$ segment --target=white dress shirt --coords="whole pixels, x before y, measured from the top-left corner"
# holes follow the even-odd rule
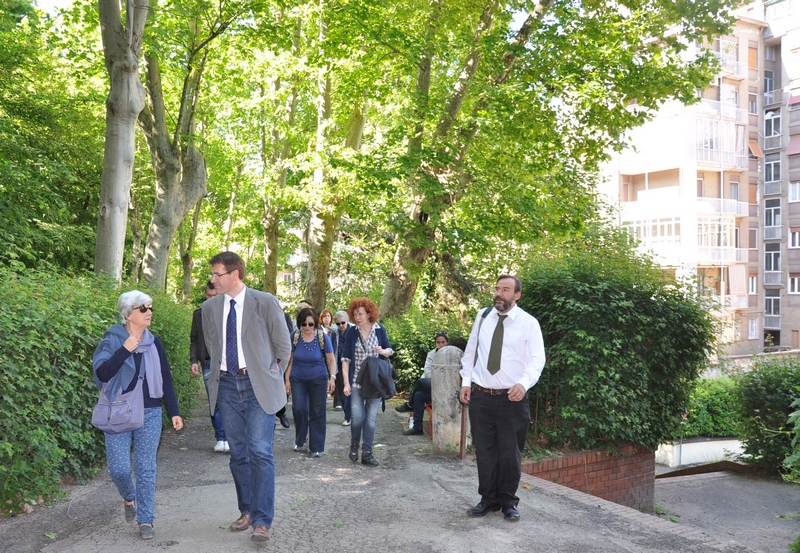
[[[488,389],[507,389],[520,383],[527,391],[537,382],[542,372],[545,362],[545,354],[542,335],[539,323],[535,318],[515,305],[506,315],[504,322],[504,333],[500,369],[496,374],[492,375],[486,368],[493,335],[499,320],[497,310],[493,309],[480,324],[483,309],[479,311],[462,358],[462,368],[460,372],[462,379],[462,387],[469,387],[473,383]],[[476,349],[478,354],[475,361]]]
[[[242,325],[245,295],[247,287],[243,286],[239,294],[234,297],[225,294],[224,298],[223,321],[222,319],[223,337],[222,344],[223,348],[220,369],[222,371],[227,371],[227,319],[230,309],[230,300],[235,299],[236,322],[237,328],[236,327],[238,351],[239,368],[243,369],[247,367],[242,345]]]

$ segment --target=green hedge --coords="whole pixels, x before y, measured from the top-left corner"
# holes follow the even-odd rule
[[[381,321],[386,328],[387,334],[395,352],[391,359],[397,374],[396,384],[399,393],[407,393],[411,391],[416,381],[422,374],[427,353],[436,346],[434,336],[437,330],[446,330],[451,340],[458,337],[468,338],[472,326],[460,320],[454,315],[438,315],[413,309],[409,313]]]
[[[740,437],[743,443],[744,460],[771,473],[780,473],[783,462],[792,452],[792,429],[787,422],[793,410],[792,404],[800,395],[800,361],[797,357],[781,356],[758,360],[751,371],[742,373],[738,378],[738,389],[742,423]]]
[[[93,474],[104,460],[104,436],[90,424],[91,411],[98,394],[92,375],[91,363],[93,352],[103,333],[117,319],[116,301],[120,293],[112,283],[92,276],[70,277],[51,272],[30,270],[20,273],[0,267],[0,277],[5,285],[0,288],[0,334],[2,341],[0,354],[0,429],[0,499],[3,513],[16,513],[25,505],[51,500],[60,496],[59,486],[62,476],[71,475],[80,481]],[[152,330],[163,340],[171,364],[182,413],[190,412],[192,402],[197,395],[198,379],[192,380],[188,368],[188,347],[191,310],[168,299],[162,294],[152,294],[156,308]]]
[[[585,236],[552,252],[541,252],[531,268],[523,273],[521,306],[536,317],[541,324],[548,360],[540,380],[531,393],[532,431],[539,443],[547,447],[589,449],[627,443],[654,448],[677,432],[683,408],[714,344],[714,319],[698,299],[651,263],[632,254],[621,236]]]
[[[731,437],[738,436],[739,430],[738,422],[740,409],[737,384],[733,379],[725,377],[718,378],[704,378],[699,380],[691,393],[685,418],[679,433],[672,438],[676,439],[699,436],[716,437]]]

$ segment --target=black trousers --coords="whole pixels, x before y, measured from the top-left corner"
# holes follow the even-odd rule
[[[527,392],[520,402],[511,402],[506,394],[494,395],[473,388],[469,405],[469,416],[473,441],[476,453],[479,483],[478,490],[482,502],[489,505],[499,505],[504,508],[517,506],[519,499],[516,494],[521,475],[521,460],[530,420],[530,410]]]

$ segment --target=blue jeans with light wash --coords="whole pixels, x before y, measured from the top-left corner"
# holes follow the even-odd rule
[[[214,413],[211,417],[212,425],[215,435],[215,439],[218,441],[226,441],[224,427],[220,413],[218,404],[216,405]],[[209,389],[210,361],[204,361],[202,364],[202,372],[206,391],[208,396]]]
[[[303,446],[307,435],[309,436],[309,447],[311,452],[324,452],[326,433],[326,409],[328,382],[328,378],[302,379],[290,375],[290,380],[292,396],[292,410],[295,423],[296,436],[295,443],[298,447]]]
[[[162,407],[144,409],[144,425],[136,430],[119,434],[105,434],[105,440],[108,472],[124,501],[136,500],[137,524],[154,524],[154,505],[157,469],[156,458],[162,430]],[[131,469],[131,448],[133,444],[133,475]]]
[[[378,411],[381,403],[381,398],[365,399],[361,399],[361,389],[355,388],[351,388],[351,407],[352,411],[351,434],[351,446],[357,446],[361,440],[362,444],[362,453],[371,453],[373,445]]]
[[[219,378],[218,403],[230,449],[230,457],[229,466],[234,480],[239,511],[243,514],[250,514],[252,525],[264,525],[270,529],[274,518],[275,494],[275,467],[273,449],[275,415],[266,413],[257,401],[248,375],[232,375],[226,371],[222,371]]]

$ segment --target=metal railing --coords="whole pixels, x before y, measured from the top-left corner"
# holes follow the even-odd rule
[[[781,317],[778,315],[765,315],[764,320],[764,329],[781,329]]]
[[[775,89],[775,90],[764,92],[764,107],[775,104],[783,104],[783,89]]]
[[[777,181],[765,182],[763,187],[764,191],[764,195],[775,195],[781,193],[781,180]]]
[[[764,271],[764,285],[778,285],[782,284],[782,271]]]
[[[764,240],[771,240],[780,239],[782,235],[782,226],[763,226],[764,236]]]
[[[782,137],[779,133],[778,135],[774,135],[770,136],[764,138],[764,150],[780,148],[782,141]]]

